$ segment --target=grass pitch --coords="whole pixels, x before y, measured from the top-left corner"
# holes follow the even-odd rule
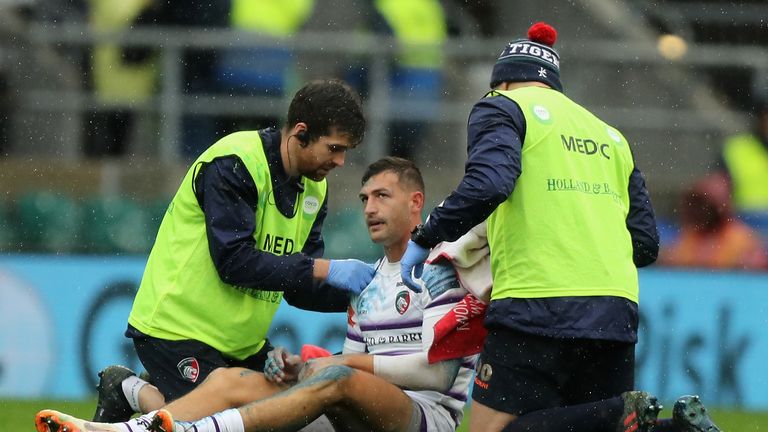
[[[83,418],[89,418],[93,415],[96,403],[95,399],[80,401],[42,400],[24,400],[0,399],[0,431],[17,432],[35,432],[34,416],[37,411],[46,408],[50,408]],[[750,412],[744,411],[711,409],[713,419],[724,432],[768,432],[768,412]],[[462,432],[467,431],[466,424],[470,413],[467,409],[464,425],[458,429]],[[670,411],[666,409],[662,412],[662,417],[670,415]]]

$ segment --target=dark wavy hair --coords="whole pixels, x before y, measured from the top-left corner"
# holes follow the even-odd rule
[[[399,181],[423,193],[425,192],[425,187],[422,175],[415,163],[409,160],[392,156],[386,156],[370,164],[367,168],[362,177],[361,183],[364,185],[371,177],[386,171],[390,171],[394,173],[398,176]]]
[[[366,124],[360,97],[351,87],[339,80],[316,80],[308,83],[298,90],[290,104],[287,119],[287,125],[289,129],[301,122],[307,123],[307,142],[311,142],[322,136],[327,136],[335,132],[348,136],[353,147],[362,142],[364,136]]]

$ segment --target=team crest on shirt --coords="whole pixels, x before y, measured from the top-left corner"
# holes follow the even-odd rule
[[[410,305],[411,300],[410,293],[407,289],[398,293],[396,297],[395,303],[395,307],[397,311],[402,316],[407,310]]]
[[[475,372],[476,372],[474,381],[475,385],[483,389],[487,390],[489,387],[491,378],[493,373],[492,366],[481,359],[477,363]]]
[[[187,357],[182,360],[177,364],[177,368],[183,378],[194,383],[198,379],[200,370],[198,362],[196,358],[192,357]]]

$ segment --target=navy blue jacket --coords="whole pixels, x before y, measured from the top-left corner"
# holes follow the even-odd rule
[[[258,201],[258,191],[252,178],[239,157],[233,156],[218,158],[202,167],[196,179],[195,194],[205,215],[208,242],[212,259],[221,279],[229,284],[284,292],[284,297],[289,304],[303,309],[319,311],[346,311],[349,299],[344,292],[313,279],[313,258],[320,258],[325,250],[321,230],[327,211],[327,194],[301,253],[280,256],[258,250],[253,235],[256,229],[255,211]],[[272,191],[266,205],[275,205],[282,214],[290,217],[295,214],[296,199],[303,189],[300,179],[289,177],[285,171],[280,154],[281,132],[271,128],[259,131],[269,166],[272,182]]]
[[[445,200],[442,206],[434,209],[424,227],[424,240],[431,247],[441,241],[453,241],[484,220],[503,202],[510,196],[521,173],[521,152],[526,132],[525,118],[518,104],[506,97],[491,97],[480,100],[473,108],[468,121],[468,154],[464,176],[459,185]],[[636,342],[638,316],[637,305],[629,300],[613,297],[563,297],[559,298],[518,300],[510,299],[491,302],[486,319],[486,327],[500,326],[544,336],[614,340],[625,342]],[[633,244],[633,259],[636,266],[641,267],[653,263],[658,255],[659,240],[654,213],[642,174],[636,167],[630,175],[628,189],[630,208],[626,222]]]

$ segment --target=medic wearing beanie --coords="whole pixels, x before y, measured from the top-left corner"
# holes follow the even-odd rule
[[[533,25],[529,30],[527,39],[519,39],[507,44],[498,58],[492,72],[490,87],[495,88],[503,82],[515,82],[534,81],[543,83],[554,89],[562,92],[563,88],[560,79],[560,59],[558,54],[553,48],[557,38],[557,34],[553,27],[540,22]]]
[[[522,430],[555,431],[647,430],[655,419],[657,404],[646,393],[634,392],[634,348],[637,341],[638,315],[638,268],[655,262],[659,246],[656,222],[643,177],[635,165],[629,144],[619,131],[564,95],[560,77],[560,57],[553,47],[558,35],[553,27],[538,22],[528,30],[528,38],[515,40],[504,47],[494,66],[490,82],[492,90],[474,106],[468,119],[468,157],[464,176],[459,185],[414,233],[401,262],[401,275],[407,286],[419,289],[414,281],[430,248],[442,241],[453,241],[487,218],[493,285],[485,326],[488,330],[475,381],[470,429],[475,431]],[[588,404],[567,414],[563,405]]]

